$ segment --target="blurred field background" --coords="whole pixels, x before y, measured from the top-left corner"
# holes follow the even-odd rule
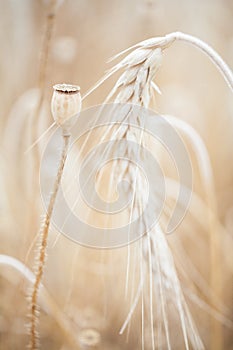
[[[38,179],[33,158],[34,151],[24,154],[25,150],[35,141],[52,122],[50,111],[50,102],[53,84],[64,82],[80,85],[82,95],[96,82],[111,65],[106,63],[111,56],[139,41],[152,37],[161,36],[174,31],[181,31],[198,37],[210,44],[233,69],[233,2],[225,0],[179,0],[175,1],[169,0],[58,0],[53,21],[54,26],[50,44],[45,79],[41,73],[43,58],[43,44],[50,11],[49,0],[0,0],[0,82],[1,86],[0,103],[0,160],[0,253],[15,257],[32,269],[34,252],[33,241],[39,229],[39,224],[43,209],[40,197]],[[162,92],[153,108],[160,113],[174,115],[192,125],[202,138],[208,150],[213,170],[219,222],[216,226],[219,240],[218,275],[222,278],[210,287],[220,300],[215,310],[215,316],[225,322],[213,321],[212,297],[205,294],[193,275],[191,284],[205,307],[190,303],[190,308],[207,350],[232,350],[232,296],[233,174],[233,108],[232,95],[221,75],[205,56],[192,47],[179,42],[175,44],[165,52],[163,62],[156,81]],[[70,321],[83,349],[141,349],[140,307],[136,311],[127,334],[119,336],[118,332],[129,310],[130,300],[124,298],[124,288],[127,258],[125,249],[102,252],[78,246],[62,236],[53,247],[56,233],[51,230],[44,284],[55,302]],[[28,342],[26,330],[28,307],[26,297],[29,285],[16,270],[0,264],[0,349],[25,349]],[[205,212],[197,208],[199,220],[195,220],[189,212],[175,236],[179,236],[191,262],[203,279],[202,286],[209,283],[217,267],[211,265],[207,218]],[[42,306],[40,327],[42,349],[70,349],[69,343],[50,313],[44,311]],[[84,102],[83,108],[101,103],[114,82],[116,78],[111,78]],[[204,193],[194,156],[194,190],[204,201]],[[216,326],[220,333],[219,348],[213,346],[213,334]],[[178,338],[173,334],[172,349],[184,349]],[[150,329],[145,328],[145,343],[149,337]],[[93,330],[90,337],[95,345],[89,344],[88,331]],[[40,150],[45,145],[46,137],[40,144]],[[145,349],[152,349],[149,339]],[[40,100],[39,114],[36,110]],[[36,134],[32,131],[36,123]],[[172,246],[174,238],[169,238]],[[36,112],[39,121],[35,121]],[[165,342],[161,348],[166,349]]]

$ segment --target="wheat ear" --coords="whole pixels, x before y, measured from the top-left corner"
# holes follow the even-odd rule
[[[153,290],[159,290],[156,296],[161,303],[161,310],[166,336],[167,345],[170,349],[170,339],[167,314],[166,309],[167,295],[173,299],[174,291],[176,296],[174,301],[180,316],[180,320],[186,349],[188,349],[188,337],[197,349],[203,349],[202,344],[185,303],[177,275],[171,259],[169,259],[170,252],[163,233],[159,237],[158,232],[153,231],[144,236],[143,241],[143,255],[144,267],[148,262],[149,270],[149,281],[150,287],[149,300],[151,339],[152,349],[155,349],[154,323],[153,306]],[[114,102],[121,104],[116,111],[123,110],[122,103],[135,104],[148,108],[153,88],[158,89],[152,81],[161,63],[162,57],[162,52],[161,48],[143,48],[139,47],[112,69],[112,72],[122,68],[125,70],[116,83],[105,102],[108,102],[111,97],[115,95]],[[117,173],[118,180],[125,179],[134,184],[132,205],[129,214],[129,223],[140,212],[140,208],[144,208],[145,200],[144,193],[139,189],[143,189],[143,181],[138,170],[129,164],[126,169],[121,169],[115,161],[113,166],[112,173]],[[137,118],[138,125],[142,130],[138,133],[135,128],[128,125],[121,124],[115,133],[110,137],[114,139],[117,133],[119,138],[130,140],[136,140],[141,146],[145,141],[143,119]],[[172,278],[166,268],[166,262],[161,261],[156,261],[156,256],[165,254],[170,267],[172,270]],[[128,246],[128,259],[126,277],[126,293],[128,289],[130,254],[130,246]],[[127,158],[137,160],[140,154],[132,154],[131,149],[125,149],[125,155]],[[130,118],[130,106],[126,109],[126,113],[118,113],[121,117],[122,122]],[[129,324],[136,301],[133,303],[124,325]],[[165,293],[165,284],[175,285],[176,289],[172,288]],[[160,277],[159,287],[154,285],[157,277],[156,276]],[[163,239],[163,244],[155,245],[156,240]],[[143,223],[147,229],[147,218]],[[144,330],[142,328],[142,339]],[[111,129],[107,131],[111,132]]]
[[[44,271],[46,256],[47,243],[49,230],[54,207],[61,180],[69,146],[70,132],[72,125],[74,124],[81,109],[81,101],[80,88],[77,86],[65,84],[59,84],[54,86],[54,90],[51,107],[53,116],[56,124],[62,128],[63,136],[63,147],[60,160],[56,178],[54,184],[54,186],[50,198],[48,208],[45,219],[41,227],[40,241],[38,253],[36,259],[37,262],[35,274],[35,279],[30,300],[31,301],[30,310],[30,340],[29,349],[34,350],[38,348],[38,334],[37,327],[39,310],[38,305],[38,295]]]
[[[139,104],[148,108],[152,89],[159,90],[152,80],[150,73],[157,67],[150,58],[150,57],[159,52],[161,53],[176,41],[182,41],[191,44],[206,54],[216,66],[226,81],[232,92],[233,90],[233,73],[216,51],[203,41],[197,38],[187,34],[176,32],[167,35],[163,37],[149,39],[141,42],[127,49],[113,57],[113,60],[130,51],[133,51],[123,59],[105,74],[105,76],[85,94],[83,98],[87,97],[92,92],[111,76],[118,71],[123,69],[125,71],[121,76],[108,96],[105,102],[107,102],[115,95],[115,102],[122,103],[128,103]],[[221,347],[221,331],[215,323],[213,327],[215,330],[212,335],[214,347]],[[212,241],[211,245],[212,259],[216,267],[216,242]],[[133,134],[132,130],[121,127],[118,132],[126,137]],[[209,189],[208,181],[206,187],[205,176],[204,179],[204,185],[206,190]],[[212,286],[214,286],[216,279],[216,275],[212,280]],[[208,197],[213,194],[207,191]],[[187,338],[186,340],[186,348],[188,348]],[[202,347],[200,341],[198,347]],[[211,202],[210,208],[212,208],[212,204]],[[209,220],[211,224],[213,221]]]
[[[115,73],[121,69],[129,67],[133,57],[133,55],[136,59],[136,52],[139,59],[139,54],[142,54],[142,50],[152,50],[159,49],[163,51],[168,48],[176,41],[181,41],[185,42],[194,46],[206,54],[211,60],[218,69],[224,78],[232,92],[233,90],[233,74],[231,70],[226,63],[218,53],[210,46],[206,43],[200,39],[185,33],[179,32],[174,32],[167,35],[163,37],[158,37],[150,38],[136,44],[117,54],[110,59],[110,61],[114,60],[117,58],[130,51],[132,51],[129,55],[124,58],[121,62],[116,65],[111,69],[91,88],[83,95],[83,100],[87,97],[94,91],[103,83],[110,77]],[[152,81],[152,87],[155,87],[158,92],[157,87],[153,85]]]

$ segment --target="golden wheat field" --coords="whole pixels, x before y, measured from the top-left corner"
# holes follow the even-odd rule
[[[0,116],[0,350],[40,349],[45,350],[91,349],[108,350],[229,350],[233,349],[233,253],[233,72],[233,2],[225,0],[17,0],[0,0]]]

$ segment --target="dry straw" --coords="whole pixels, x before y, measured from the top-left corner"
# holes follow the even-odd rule
[[[43,104],[45,97],[45,88],[49,59],[51,43],[53,35],[54,28],[56,15],[57,0],[50,0],[48,6],[46,16],[46,20],[44,32],[42,45],[41,49],[39,65],[38,83],[38,87],[41,93],[33,118],[32,125],[32,139],[34,143],[38,136],[38,120]],[[38,146],[34,146],[34,151],[36,170],[38,170],[39,166],[40,156],[38,152]]]
[[[45,100],[46,90],[45,88],[49,61],[51,44],[54,30],[56,16],[57,0],[50,0],[48,4],[44,31],[42,45],[40,55],[38,74],[38,78],[37,85],[40,93],[36,107],[32,118],[31,133],[31,143],[35,143],[33,149],[33,155],[34,175],[32,178],[32,187],[37,192],[32,196],[31,205],[31,220],[29,230],[30,232],[34,224],[38,221],[37,212],[38,214],[37,202],[34,195],[38,193],[38,179],[37,175],[39,171],[40,161],[40,152],[39,147],[36,141],[38,137],[39,125],[39,118],[41,114]]]

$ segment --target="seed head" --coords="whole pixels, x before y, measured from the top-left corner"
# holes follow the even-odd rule
[[[63,134],[69,134],[71,128],[75,123],[77,119],[79,113],[81,109],[81,100],[80,87],[75,85],[63,84],[58,84],[53,86],[54,90],[51,103],[51,109],[54,120],[57,125],[61,126],[63,130]]]

